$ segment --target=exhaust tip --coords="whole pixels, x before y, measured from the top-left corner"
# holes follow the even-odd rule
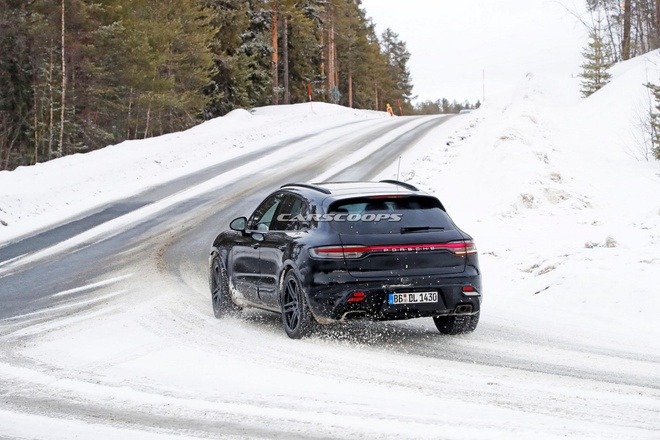
[[[472,304],[463,304],[456,307],[455,312],[457,314],[468,314],[472,313],[473,309],[473,308]]]

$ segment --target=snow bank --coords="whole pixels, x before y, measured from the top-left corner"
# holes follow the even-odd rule
[[[575,334],[602,339],[605,343],[642,350],[647,343],[659,347],[660,331],[654,323],[660,308],[660,230],[660,163],[643,161],[633,152],[641,148],[639,118],[648,108],[648,94],[642,84],[650,78],[657,81],[660,61],[656,53],[620,64],[614,69],[612,82],[588,99],[580,100],[578,79],[553,83],[534,75],[528,75],[513,93],[488,100],[481,109],[468,115],[460,115],[452,137],[437,138],[432,135],[403,160],[402,177],[437,194],[460,226],[475,236],[480,252],[486,288],[484,321],[517,313],[517,320],[568,338]],[[382,177],[393,177],[395,172],[391,168]]]
[[[213,119],[185,131],[148,139],[127,141],[85,154],[76,154],[33,166],[0,172],[0,244],[32,231],[55,224],[112,201],[125,198],[167,181],[219,163],[248,152],[274,144],[296,132],[301,134],[321,132],[327,128],[355,121],[388,117],[384,112],[361,111],[324,103],[257,108],[250,112],[241,109],[233,111],[224,117]]]

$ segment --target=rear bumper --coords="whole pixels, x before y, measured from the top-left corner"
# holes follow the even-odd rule
[[[459,276],[431,276],[388,279],[358,280],[349,276],[342,282],[338,282],[334,273],[335,282],[327,284],[312,284],[308,292],[308,300],[310,309],[319,322],[324,323],[341,320],[358,319],[385,320],[396,320],[445,315],[474,314],[479,312],[482,299],[481,277],[476,271],[472,274],[463,273]],[[433,303],[391,305],[388,301],[389,293],[427,292],[438,291],[438,301]],[[474,291],[464,292],[464,286],[471,286]],[[357,296],[362,300],[353,297],[356,292],[362,292],[365,294]]]

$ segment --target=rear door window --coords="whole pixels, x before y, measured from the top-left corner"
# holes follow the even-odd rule
[[[299,197],[288,193],[279,206],[277,213],[270,226],[270,230],[289,231],[298,231],[306,229],[305,223],[299,219],[307,214],[307,204]]]

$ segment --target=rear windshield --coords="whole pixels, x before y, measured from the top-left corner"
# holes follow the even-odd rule
[[[335,202],[329,207],[330,220],[333,228],[341,233],[350,234],[397,233],[410,233],[427,230],[447,230],[456,228],[447,213],[443,210],[439,201],[433,197],[413,196],[376,196],[347,199]]]

